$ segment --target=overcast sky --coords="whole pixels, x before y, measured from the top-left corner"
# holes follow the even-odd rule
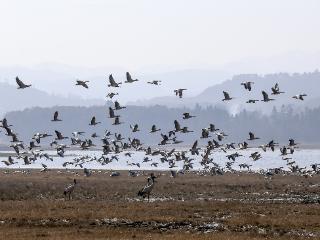
[[[255,57],[267,59],[271,57],[297,53],[310,54],[320,53],[320,1],[316,0],[180,0],[53,0],[0,0],[0,37],[0,65],[21,65],[30,66],[41,63],[51,62],[89,67],[114,66],[130,70],[166,68],[174,69],[219,67],[230,63],[243,61]]]

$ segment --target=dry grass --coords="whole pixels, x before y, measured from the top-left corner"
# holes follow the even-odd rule
[[[8,173],[0,173],[1,184],[0,189],[0,232],[3,239],[148,239],[294,239],[303,239],[307,237],[320,237],[320,203],[305,204],[305,199],[319,198],[319,176],[308,178],[297,176],[277,176],[272,179],[268,179],[256,174],[230,174],[222,176],[199,176],[195,174],[190,174],[173,179],[168,177],[168,173],[161,173],[153,193],[154,200],[150,203],[139,201],[136,194],[140,187],[145,184],[145,175],[133,178],[122,172],[122,176],[114,178],[109,177],[109,172],[94,173],[91,177],[87,178],[80,172],[53,171],[45,173],[33,171],[29,174],[12,172]],[[65,201],[62,194],[64,187],[76,177],[79,182],[74,194],[74,199],[70,201]],[[217,224],[214,228],[211,224]]]

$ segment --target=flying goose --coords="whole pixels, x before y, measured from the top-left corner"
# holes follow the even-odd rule
[[[110,85],[109,83],[108,87],[121,87],[119,85],[123,83],[119,82],[120,83],[115,82],[115,81],[111,73],[109,76],[109,81]]]
[[[232,98],[231,98],[228,92],[224,91],[223,90],[224,99],[221,100],[224,101],[228,101],[234,99]]]
[[[56,130],[55,131],[57,138],[56,136],[55,140],[59,140],[68,139],[68,137],[64,137],[61,132],[60,132]]]
[[[261,138],[255,137],[254,133],[250,132],[249,133],[249,139],[247,140],[252,140],[250,141],[259,139]]]
[[[112,125],[119,125],[123,123],[124,122],[120,122],[119,116],[116,116],[114,120],[114,124],[113,122]]]
[[[272,92],[271,95],[278,95],[283,93],[285,93],[280,91],[278,83],[276,83],[274,87],[271,88]]]
[[[133,133],[134,132],[140,131],[139,128],[138,124],[133,124],[135,125],[130,125],[130,127]]]
[[[214,124],[210,124],[208,129],[210,132],[214,132],[220,130],[220,129],[215,128],[215,125]]]
[[[246,90],[251,91],[252,87],[251,85],[255,83],[253,82],[248,81],[246,82],[242,82],[241,85],[243,85]]]
[[[246,103],[255,103],[260,100],[253,99],[249,99]]]
[[[152,127],[150,133],[154,133],[161,130],[162,129],[157,129],[156,125],[152,125]]]
[[[81,86],[87,89],[89,88],[87,84],[89,81],[76,80],[76,84],[74,85],[79,86]]]
[[[109,93],[105,96],[108,97],[111,99],[116,95],[120,95],[117,93],[116,93],[110,92],[112,93]]]
[[[253,161],[256,161],[260,159],[261,158],[261,154],[259,152],[255,152],[251,154],[250,157],[251,159],[252,157]]]
[[[159,80],[154,80],[150,82],[146,82],[149,84],[156,85],[160,85],[161,81]]]
[[[114,104],[115,106],[114,110],[120,110],[125,108],[127,108],[119,105],[121,104],[117,101],[116,100]]]
[[[77,183],[76,179],[74,179],[73,184],[68,185],[65,189],[64,192],[65,199],[67,196],[68,194],[68,198],[69,200],[71,199],[71,195],[73,192]]]
[[[91,126],[95,126],[101,123],[102,122],[98,122],[97,123],[96,118],[94,115],[91,120],[89,125]]]
[[[110,106],[109,108],[109,118],[114,118],[121,117],[119,115],[115,115],[114,111]]]
[[[17,75],[16,80],[16,82],[18,86],[18,89],[23,89],[33,86],[31,84],[29,85],[24,84],[19,78]]]
[[[260,101],[267,102],[272,101],[276,99],[270,99],[268,95],[265,91],[262,91],[263,98],[264,99]]]
[[[150,177],[148,177],[147,181],[147,185],[141,189],[138,193],[138,196],[144,197],[142,198],[148,197],[148,201],[149,203],[150,194],[152,191],[154,187],[156,177],[155,177],[153,173],[151,173]]]
[[[175,89],[174,91],[177,97],[178,95],[180,99],[181,97],[182,99],[183,94],[183,90],[184,91],[188,89]]]
[[[59,112],[57,111],[55,111],[53,118],[51,121],[63,121],[57,117],[59,117]]]
[[[180,123],[176,120],[174,120],[175,130],[173,131],[177,132],[181,131],[181,128]]]
[[[183,114],[183,119],[188,119],[196,117],[189,114],[191,113],[186,112],[184,113]]]
[[[193,155],[197,154],[195,155],[199,155],[199,152],[200,148],[198,148],[198,141],[196,140],[193,145],[191,149],[190,150],[191,154]]]
[[[292,97],[292,98],[303,101],[304,99],[305,96],[306,98],[307,94],[299,94]]]
[[[132,79],[132,78],[129,72],[126,72],[126,77],[127,81],[126,79],[125,83],[132,83],[136,81],[138,81],[138,79]]]

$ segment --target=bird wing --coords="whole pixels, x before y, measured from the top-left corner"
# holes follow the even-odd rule
[[[109,75],[109,79],[110,85],[114,86],[112,85],[116,85],[116,83],[112,75],[112,74]]]
[[[17,77],[16,78],[16,83],[17,83],[19,87],[22,87],[26,85]]]
[[[179,122],[176,120],[175,119],[174,123],[176,131],[180,131],[181,129]]]
[[[262,93],[264,100],[268,100],[268,94],[264,91],[262,91]]]

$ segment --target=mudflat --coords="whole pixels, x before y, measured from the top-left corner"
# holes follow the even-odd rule
[[[127,171],[120,171],[120,177],[110,177],[111,171],[94,171],[90,177],[84,176],[83,171],[54,170],[43,172],[36,170],[9,170],[1,169],[0,174],[0,231],[1,239],[146,239],[282,239],[320,239],[320,175],[314,175],[310,177],[295,175],[276,175],[269,177],[255,173],[230,173],[214,176],[192,172],[181,175],[175,178],[170,177],[170,172],[153,172],[157,177],[149,202],[137,196],[138,191],[146,184],[147,177],[150,172],[142,172],[136,177],[129,176]],[[70,201],[66,200],[63,194],[64,188],[73,182],[73,178],[78,180]]]

